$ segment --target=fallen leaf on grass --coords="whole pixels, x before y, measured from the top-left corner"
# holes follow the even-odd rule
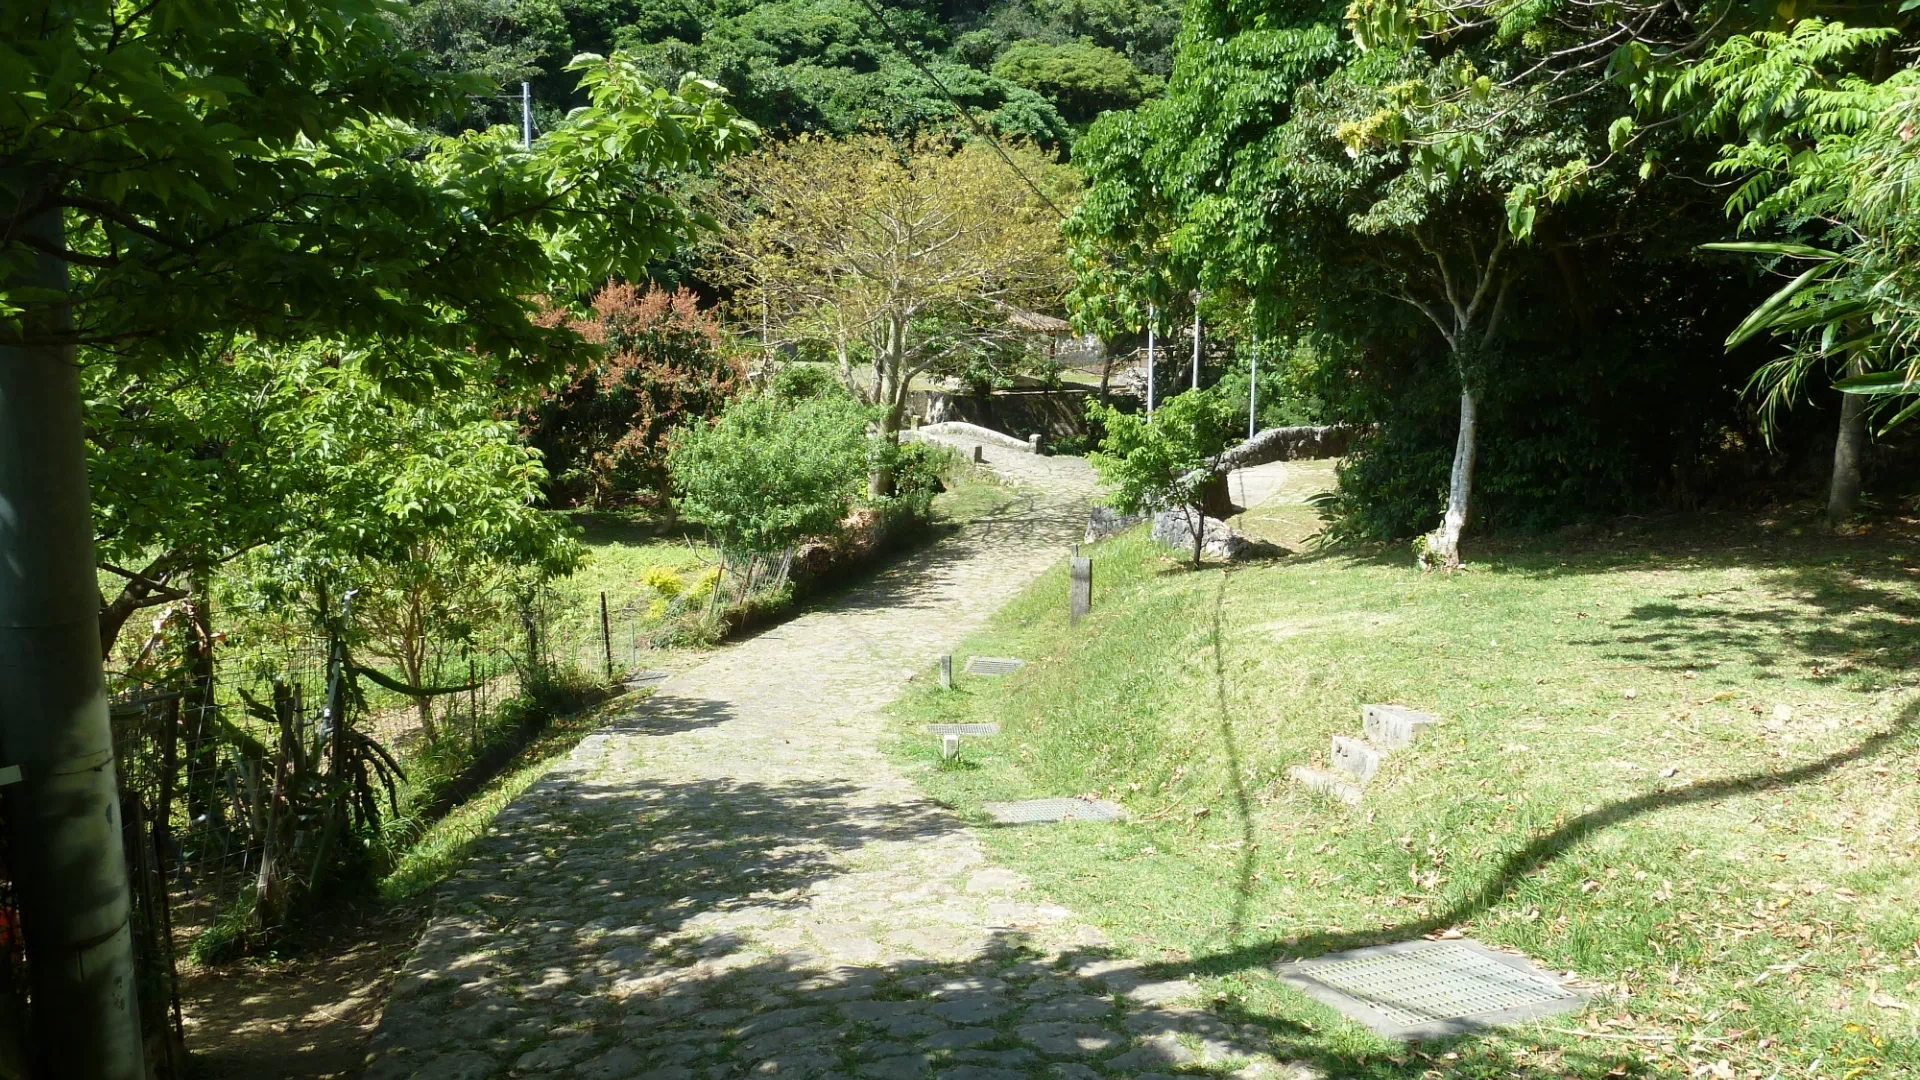
[[[1880,991],[1874,991],[1869,998],[1870,1003],[1884,1009],[1903,1011],[1912,1011],[1913,1007],[1906,1002],[1894,998]]]

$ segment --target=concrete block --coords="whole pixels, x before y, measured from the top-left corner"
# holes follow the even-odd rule
[[[1305,766],[1296,765],[1289,768],[1287,774],[1290,779],[1309,789],[1339,800],[1348,805],[1356,805],[1361,801],[1362,793],[1360,789],[1339,779],[1326,771]]]
[[[1370,781],[1380,766],[1382,755],[1379,750],[1359,739],[1336,735],[1332,739],[1331,762],[1335,768],[1351,777],[1360,784]]]
[[[1425,729],[1438,723],[1437,718],[1429,714],[1398,705],[1370,704],[1363,706],[1363,730],[1368,741],[1383,749],[1399,749],[1412,745]]]

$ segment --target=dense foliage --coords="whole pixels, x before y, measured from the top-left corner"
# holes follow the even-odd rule
[[[864,490],[871,449],[866,432],[867,410],[844,395],[822,395],[793,401],[764,393],[736,399],[713,424],[695,423],[679,433],[667,458],[683,514],[709,527],[722,549],[736,555],[767,555],[792,549],[803,539],[831,534]]]
[[[418,0],[402,21],[406,39],[446,70],[480,72],[503,84],[529,79],[535,87],[537,125],[545,127],[573,104],[572,84],[558,75],[566,57],[577,51],[631,50],[663,81],[695,70],[725,85],[744,114],[775,133],[883,131],[896,137],[925,131],[970,132],[975,120],[996,131],[1064,149],[1076,129],[1102,110],[1131,107],[1156,91],[1169,66],[1179,7],[1170,0],[1004,0],[992,3],[931,3],[919,0],[775,0]],[[476,92],[449,117],[457,127],[518,120],[518,96]]]
[[[745,384],[745,366],[729,345],[713,312],[701,309],[692,292],[609,284],[592,301],[592,317],[568,319],[568,324],[586,340],[603,346],[603,356],[571,368],[561,386],[542,389],[523,417],[523,438],[542,453],[551,476],[552,503],[562,506],[604,506],[642,501],[655,506],[667,505],[666,441],[672,431],[691,419],[713,417]]]
[[[1696,492],[1716,449],[1753,442],[1739,391],[1753,361],[1723,357],[1717,343],[1757,296],[1744,275],[1708,268],[1693,248],[1725,236],[1717,197],[1702,183],[1712,152],[1674,125],[1620,123],[1636,99],[1603,65],[1563,72],[1547,59],[1570,43],[1544,9],[1516,9],[1506,21],[1476,32],[1420,33],[1428,24],[1355,4],[1193,3],[1164,99],[1099,120],[1075,149],[1089,188],[1069,231],[1076,245],[1078,319],[1093,330],[1142,325],[1149,302],[1164,311],[1196,286],[1247,309],[1250,330],[1307,342],[1320,367],[1310,382],[1329,419],[1358,423],[1369,433],[1342,476],[1339,526],[1353,536],[1403,536],[1439,527],[1427,544],[1438,562],[1453,563],[1467,522],[1537,525]],[[1361,41],[1341,25],[1351,13]]]

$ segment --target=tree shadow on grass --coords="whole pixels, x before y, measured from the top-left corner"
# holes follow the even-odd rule
[[[1785,568],[1784,590],[1804,601],[1798,605],[1747,599],[1752,594],[1718,593],[1677,595],[1668,600],[1641,604],[1607,625],[1608,635],[1569,639],[1570,644],[1592,648],[1601,656],[1662,671],[1704,670],[1722,664],[1729,655],[1758,669],[1753,677],[1771,681],[1795,676],[1828,685],[1839,684],[1850,671],[1890,677],[1909,669],[1920,650],[1920,598],[1873,586],[1852,587],[1814,568]]]
[[[1909,705],[1890,726],[1853,746],[1792,768],[1756,772],[1643,794],[1589,811],[1538,837],[1500,861],[1481,888],[1433,916],[1374,930],[1307,934],[1270,938],[1174,963],[1146,963],[1141,969],[1149,979],[1228,975],[1297,958],[1309,958],[1369,946],[1424,937],[1479,917],[1503,900],[1517,883],[1603,830],[1661,811],[1820,781],[1841,768],[1913,745],[1920,703]],[[1223,1000],[1214,1002],[1214,1012],[1231,1023],[1255,1025],[1271,1034],[1275,1054],[1315,1065],[1335,1077],[1409,1077],[1444,1078],[1492,1075],[1515,1078],[1637,1076],[1646,1068],[1619,1052],[1576,1045],[1559,1051],[1558,1064],[1518,1061],[1507,1057],[1500,1036],[1469,1034],[1422,1042],[1401,1052],[1384,1055],[1328,1051],[1326,1038],[1303,1023]],[[1230,941],[1243,933],[1253,885],[1253,827],[1226,688],[1224,652],[1217,607],[1212,642],[1218,703],[1218,726],[1242,838],[1232,904],[1225,923]]]
[[[1920,702],[1908,706],[1892,725],[1856,745],[1793,768],[1755,772],[1646,793],[1588,811],[1543,834],[1501,859],[1482,887],[1435,915],[1376,930],[1309,934],[1269,939],[1212,953],[1178,965],[1161,965],[1155,969],[1164,975],[1185,974],[1223,975],[1298,957],[1305,958],[1377,944],[1421,937],[1471,920],[1496,906],[1521,880],[1599,832],[1651,813],[1815,782],[1848,765],[1910,745],[1920,713]],[[1245,904],[1244,885],[1235,905]]]

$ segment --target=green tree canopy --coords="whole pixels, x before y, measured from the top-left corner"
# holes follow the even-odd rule
[[[1121,52],[1086,42],[1052,45],[1040,42],[1017,42],[1001,52],[993,65],[992,74],[1046,96],[1070,123],[1085,123],[1104,110],[1130,108],[1159,89],[1160,79],[1142,74]]]
[[[605,8],[598,26],[576,28],[575,41],[602,41],[635,51],[657,74],[696,70],[726,86],[739,109],[768,129],[783,133],[810,131],[847,135],[874,128],[900,138],[926,131],[965,132],[972,128],[954,101],[999,133],[1057,146],[1069,140],[1070,128],[1047,98],[1017,84],[946,56],[953,29],[932,10],[909,4],[881,4],[881,19],[864,0],[776,0],[762,4],[727,0],[694,5],[676,2]]]
[[[978,141],[958,145],[931,135],[902,144],[868,134],[843,140],[806,136],[743,157],[726,167],[732,195],[721,276],[734,287],[743,313],[763,317],[785,342],[815,342],[835,357],[848,390],[882,407],[882,430],[890,435],[900,429],[912,380],[923,373],[957,374],[984,350],[1017,337],[1011,314],[1053,306],[1067,282],[1056,207],[1071,204],[1076,178],[1038,149],[1017,144],[999,151]],[[855,368],[863,360],[870,364],[870,376]]]
[[[1472,503],[1483,425],[1495,414],[1559,448],[1532,449],[1521,486],[1578,488],[1567,444],[1614,437],[1595,429],[1574,434],[1594,412],[1591,402],[1561,410],[1519,405],[1520,394],[1588,386],[1676,383],[1678,364],[1649,365],[1622,379],[1629,340],[1662,319],[1675,329],[1666,348],[1679,352],[1700,338],[1698,312],[1719,302],[1674,261],[1691,258],[1672,223],[1703,203],[1704,191],[1621,152],[1616,122],[1630,95],[1595,69],[1558,88],[1528,74],[1558,47],[1551,35],[1530,32],[1546,15],[1516,8],[1513,23],[1445,37],[1348,36],[1339,4],[1196,3],[1189,6],[1166,96],[1096,122],[1074,150],[1088,177],[1087,193],[1073,220],[1076,318],[1088,329],[1139,326],[1148,303],[1164,308],[1194,288],[1253,309],[1249,330],[1310,341],[1325,367],[1315,394],[1371,432],[1343,474],[1343,487],[1366,503],[1403,484],[1383,533],[1435,529],[1427,548],[1442,566],[1458,561],[1458,536],[1477,515]],[[1665,393],[1673,411],[1626,413],[1627,424],[1659,422],[1665,446],[1696,440],[1709,409],[1697,397]],[[1451,421],[1451,460],[1396,442],[1417,429],[1430,441],[1443,414]],[[1684,159],[1681,132],[1648,131],[1637,149]],[[1724,374],[1693,367],[1687,377],[1715,393]],[[1596,372],[1597,383],[1549,377],[1552,366]],[[1589,333],[1577,341],[1553,328],[1568,321]],[[1606,333],[1621,335],[1611,359],[1599,346]],[[1618,458],[1640,453],[1622,437]]]
[[[637,275],[683,242],[699,221],[673,193],[673,178],[743,147],[753,132],[704,81],[665,91],[629,57],[580,57],[573,65],[588,101],[528,149],[500,130],[444,139],[419,130],[486,87],[479,77],[437,75],[397,43],[389,6],[376,0],[253,3],[164,0],[138,5],[27,0],[0,8],[0,505],[0,748],[0,758],[22,765],[27,781],[5,796],[36,811],[7,817],[29,962],[38,1073],[130,1080],[146,1075],[134,1002],[126,883],[105,694],[78,360],[109,350],[125,374],[182,381],[238,337],[266,343],[324,340],[370,381],[416,395],[459,381],[476,355],[512,380],[593,352],[575,333],[536,322],[536,294],[569,296],[616,273]]]

